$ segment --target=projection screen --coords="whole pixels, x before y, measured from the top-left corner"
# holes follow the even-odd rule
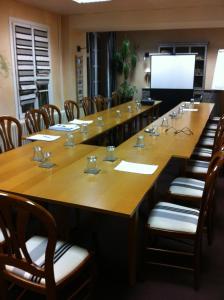
[[[195,54],[184,54],[176,55],[165,54],[161,55],[151,55],[151,89],[193,89],[194,80],[195,64]]]

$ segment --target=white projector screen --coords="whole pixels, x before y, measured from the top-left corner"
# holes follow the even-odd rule
[[[151,88],[158,89],[193,89],[194,78],[195,64],[195,54],[171,55],[151,55]]]
[[[220,49],[218,52],[215,68],[212,85],[212,89],[220,90],[224,90],[224,49]]]

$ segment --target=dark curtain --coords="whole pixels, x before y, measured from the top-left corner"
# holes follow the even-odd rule
[[[113,56],[115,49],[115,45],[116,33],[112,32],[107,32],[103,33],[87,33],[87,50],[88,54],[87,58],[88,94],[91,98],[99,94],[106,97],[111,98],[111,95],[115,88],[115,71],[113,67]]]

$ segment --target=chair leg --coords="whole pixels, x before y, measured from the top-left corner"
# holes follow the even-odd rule
[[[9,299],[7,291],[7,286],[6,282],[2,277],[1,275],[0,278],[0,299],[5,300]]]
[[[57,298],[57,296],[56,289],[48,289],[46,293],[46,299],[49,300],[56,300]]]
[[[200,240],[196,246],[194,261],[194,289],[197,290],[198,290],[199,286],[199,277],[200,267],[201,251],[202,243],[201,238]]]

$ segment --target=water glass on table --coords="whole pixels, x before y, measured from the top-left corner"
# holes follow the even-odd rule
[[[97,168],[97,156],[93,155],[91,155],[87,157],[87,166],[85,170],[84,169],[84,173],[93,174],[98,174],[100,171],[101,170]]]
[[[137,135],[137,139],[136,142],[135,147],[144,148],[144,144],[145,146],[144,141],[144,136],[143,135],[139,135],[138,137]]]
[[[65,143],[64,146],[69,147],[73,147],[75,145],[74,134],[72,133],[66,133],[65,139]]]
[[[33,161],[42,162],[44,159],[43,151],[41,147],[39,146],[34,146],[33,149],[34,153],[33,151]]]
[[[104,160],[106,161],[110,161],[112,162],[116,161],[117,158],[115,156],[115,146],[107,146],[106,149],[106,156]]]
[[[86,134],[88,133],[88,124],[81,124],[81,127],[80,132]]]

